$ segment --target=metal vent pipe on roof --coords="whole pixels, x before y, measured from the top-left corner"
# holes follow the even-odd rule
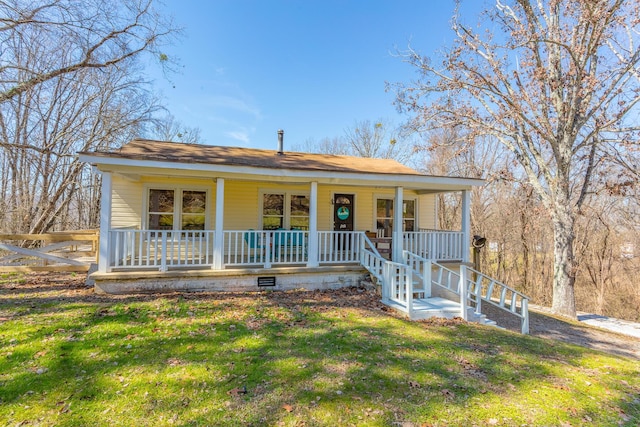
[[[283,141],[284,131],[281,129],[277,131],[278,137],[278,150],[277,154],[279,155],[283,155],[284,154],[283,149]]]

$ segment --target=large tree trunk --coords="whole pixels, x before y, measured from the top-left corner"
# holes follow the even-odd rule
[[[555,209],[553,217],[554,241],[554,273],[553,288],[552,311],[557,314],[576,319],[575,293],[574,291],[575,277],[575,264],[573,247],[574,241],[574,220],[567,203]]]

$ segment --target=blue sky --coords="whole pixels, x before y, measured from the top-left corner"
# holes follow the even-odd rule
[[[285,148],[300,145],[307,141],[340,136],[357,121],[384,119],[397,124],[403,120],[393,107],[394,94],[385,92],[385,82],[409,81],[416,72],[393,53],[398,49],[403,50],[410,44],[424,54],[431,54],[452,40],[449,23],[455,5],[452,0],[339,1],[335,0],[213,0],[209,1],[165,0],[166,11],[174,16],[177,25],[184,28],[184,37],[165,51],[180,62],[180,71],[166,80],[157,69],[148,69],[168,109],[184,125],[200,128],[204,144],[227,145],[275,149],[278,129],[285,129]]]

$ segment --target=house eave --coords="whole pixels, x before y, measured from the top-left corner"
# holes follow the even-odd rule
[[[215,178],[255,180],[264,180],[289,183],[296,182],[303,183],[315,181],[321,184],[333,184],[390,187],[399,186],[421,190],[425,188],[442,191],[451,191],[468,190],[474,187],[484,185],[484,179],[433,176],[416,174],[371,173],[361,173],[281,168],[277,169],[260,167],[195,163],[170,162],[147,160],[135,160],[123,158],[100,156],[83,153],[79,153],[79,160],[95,166],[102,172],[114,172],[129,176],[147,175],[152,176]]]

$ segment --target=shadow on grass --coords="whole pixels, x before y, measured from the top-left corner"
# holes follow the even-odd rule
[[[620,420],[617,412],[604,413],[582,388],[562,374],[569,369],[582,372],[581,361],[590,354],[586,349],[490,329],[452,321],[412,323],[389,315],[371,294],[358,288],[325,292],[293,292],[177,294],[114,297],[93,295],[86,291],[64,296],[34,294],[21,302],[3,292],[0,307],[5,312],[20,312],[0,334],[5,351],[0,360],[1,403],[15,413],[0,411],[0,419],[17,423],[51,417],[63,424],[98,423],[104,416],[146,426],[154,422],[182,425],[240,424],[251,425],[295,424],[303,419],[308,425],[363,424],[384,425],[404,421],[437,422],[446,414],[447,422],[463,424],[472,412],[482,423],[492,417],[498,405],[507,423],[531,423],[546,419],[549,425],[561,420],[595,420],[602,425]],[[593,378],[592,383],[608,390],[620,390],[620,376],[638,375],[612,363],[606,367],[611,375]],[[525,395],[533,387],[559,396],[530,403],[527,411],[508,409],[514,396]],[[608,407],[617,407],[638,421],[640,408],[614,393],[607,401]],[[638,389],[637,381],[628,387],[629,392]],[[573,413],[563,402],[572,402]]]

